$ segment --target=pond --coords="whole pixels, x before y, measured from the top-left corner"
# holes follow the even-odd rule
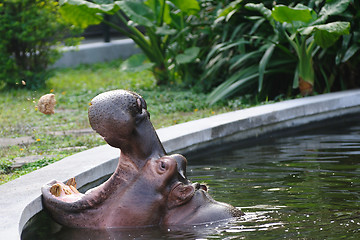
[[[22,239],[175,239],[333,239],[359,239],[360,233],[360,122],[358,118],[351,121],[339,120],[337,124],[305,130],[281,137],[277,134],[246,145],[242,142],[221,148],[202,151],[201,155],[195,154],[187,156],[189,164],[187,171],[190,180],[208,183],[210,193],[216,200],[229,203],[240,208],[245,212],[245,216],[239,219],[185,228],[174,229],[148,228],[99,231],[65,229],[53,222],[46,213],[42,212],[32,219],[23,233]]]

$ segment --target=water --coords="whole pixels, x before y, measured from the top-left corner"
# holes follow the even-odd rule
[[[352,122],[339,122],[339,124],[302,132],[286,137],[270,137],[249,146],[234,144],[226,148],[206,151],[197,156],[187,156],[189,163],[188,170],[188,177],[193,181],[204,182],[208,184],[210,193],[216,200],[226,202],[241,208],[247,214],[239,219],[186,228],[174,229],[165,229],[157,228],[97,231],[64,229],[50,220],[46,213],[41,213],[37,220],[36,227],[31,228],[23,239],[184,239],[360,239],[360,121],[358,119]]]

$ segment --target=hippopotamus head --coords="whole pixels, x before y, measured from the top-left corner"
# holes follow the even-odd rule
[[[66,226],[86,228],[103,228],[163,225],[181,225],[198,224],[240,216],[242,212],[227,204],[218,202],[211,198],[207,191],[207,187],[198,183],[191,183],[186,176],[186,170],[187,162],[186,158],[178,154],[167,156],[165,151],[150,121],[146,103],[140,95],[129,91],[121,90],[115,90],[98,95],[91,102],[89,109],[89,120],[92,127],[113,147],[120,148],[121,152],[117,168],[109,179],[99,186],[86,192],[85,194],[78,192],[74,181],[67,184],[56,181],[51,181],[42,188],[44,206],[47,208],[56,221]]]
[[[147,110],[147,105],[144,99],[138,94],[130,91],[122,90],[114,90],[100,94],[91,100],[88,112],[89,120],[91,126],[95,131],[101,135],[108,144],[116,148],[120,148],[122,153],[123,154],[130,157],[133,162],[140,168],[144,165],[146,160],[152,157],[157,158],[165,155],[165,152],[161,143],[150,121],[150,115]]]

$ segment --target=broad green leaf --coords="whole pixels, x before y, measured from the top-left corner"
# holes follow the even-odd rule
[[[257,4],[251,3],[249,3],[245,5],[245,7],[246,9],[260,12],[266,19],[270,21],[271,19],[271,10],[269,10],[269,9],[265,7],[263,3]]]
[[[340,34],[334,34],[329,32],[325,30],[319,30],[315,32],[314,37],[316,43],[323,48],[325,48],[329,47],[335,43],[340,36]]]
[[[333,0],[335,1],[328,2],[323,6],[319,14],[321,16],[326,16],[337,15],[345,11],[351,1],[352,0]]]
[[[114,3],[107,3],[109,4],[104,3],[98,4],[83,0],[59,0],[59,4],[60,6],[66,4],[77,6],[86,6],[86,7],[91,9],[95,9],[99,10],[99,12],[105,13],[112,14],[119,10],[119,7]]]
[[[114,4],[98,4],[82,0],[59,0],[60,8],[60,12],[64,19],[68,22],[80,27],[85,28],[90,25],[98,24],[103,20],[102,14],[106,13],[107,14],[112,14],[119,10],[118,6]]]
[[[152,68],[155,64],[156,63],[149,62],[145,55],[143,54],[137,54],[133,55],[122,63],[120,67],[121,70],[123,71],[134,72],[138,72]]]
[[[195,14],[200,10],[200,6],[197,0],[170,0],[175,6],[185,13],[189,15],[191,15]]]
[[[232,17],[232,14],[238,10],[241,6],[240,3],[244,0],[236,0],[232,2],[227,6],[223,9],[218,12],[217,14],[217,18],[223,17],[229,19],[229,13]]]
[[[182,64],[189,63],[196,59],[200,51],[200,48],[198,47],[193,47],[186,49],[183,54],[178,54],[175,59],[178,64]]]
[[[310,21],[312,18],[311,10],[309,9],[301,9],[291,8],[287,6],[281,5],[276,5],[272,11],[272,17],[277,21],[282,23],[284,22],[291,23],[295,21],[299,21],[306,22]]]
[[[313,10],[302,4],[297,4],[294,8],[294,9],[303,10],[309,10],[311,15],[311,19],[307,21],[294,21],[290,23],[292,24],[287,24],[288,29],[287,30],[292,33],[294,33],[294,30],[298,29],[302,27],[306,27],[310,25],[314,25],[313,23],[317,20],[319,19],[317,13]]]
[[[110,4],[114,2],[114,0],[93,0],[91,1],[97,4]]]
[[[131,20],[137,24],[148,27],[152,27],[154,26],[154,22],[156,19],[153,11],[146,5],[141,1],[139,0],[125,0],[123,1],[119,1],[115,2],[121,9]]]
[[[326,48],[334,44],[338,39],[341,35],[349,34],[350,28],[350,23],[348,22],[343,22],[337,21],[339,22],[334,22],[326,24],[317,25],[304,28],[302,28],[298,30],[301,35],[309,35],[314,33],[315,42],[322,48]]]
[[[103,15],[98,15],[99,11],[96,9],[89,8],[83,5],[77,6],[66,4],[65,4],[60,7],[59,11],[62,16],[65,20],[66,21],[76,26],[78,26],[84,29],[88,27],[90,25],[96,25],[102,22],[103,17],[101,16]]]

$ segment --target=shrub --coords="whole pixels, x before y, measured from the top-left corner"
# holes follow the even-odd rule
[[[359,14],[359,3],[353,0],[291,1],[248,1],[238,0],[229,2],[226,6],[219,11],[213,26],[214,32],[218,33],[221,38],[215,36],[211,49],[203,62],[204,75],[201,80],[211,88],[218,85],[209,96],[208,101],[212,103],[235,94],[256,94],[262,99],[273,99],[279,95],[283,95],[289,97],[297,94],[300,80],[303,80],[311,86],[315,93],[321,93],[359,86],[355,79],[359,74],[355,67],[359,60],[360,47],[358,30]],[[305,15],[307,15],[307,19],[302,19]],[[281,5],[285,3],[290,6]]]
[[[193,45],[188,46],[187,42],[190,35],[189,30],[190,19],[192,19],[200,9],[199,5],[197,0],[154,0],[150,1],[140,0],[124,0],[120,1],[108,0],[95,0],[91,1],[75,0],[63,0],[61,3],[61,14],[70,22],[79,26],[85,26],[97,24],[103,22],[109,25],[134,41],[144,53],[132,57],[121,66],[123,70],[137,71],[147,69],[151,69],[159,85],[175,81],[179,75],[182,76],[186,73],[186,65],[193,63],[197,57],[200,49]],[[112,15],[118,19],[125,27],[107,21],[104,15]],[[138,30],[137,27],[141,27],[145,30],[146,35]]]
[[[59,57],[59,53],[56,47],[60,45],[61,41],[65,39],[65,45],[74,45],[78,43],[80,38],[73,37],[81,32],[80,28],[71,26],[67,23],[65,23],[58,12],[58,4],[56,0],[4,0],[0,5],[0,64],[1,68],[0,75],[0,88],[6,87],[14,87],[20,85],[25,85],[30,88],[36,88],[41,87],[44,83],[47,73],[46,68],[51,64]]]

